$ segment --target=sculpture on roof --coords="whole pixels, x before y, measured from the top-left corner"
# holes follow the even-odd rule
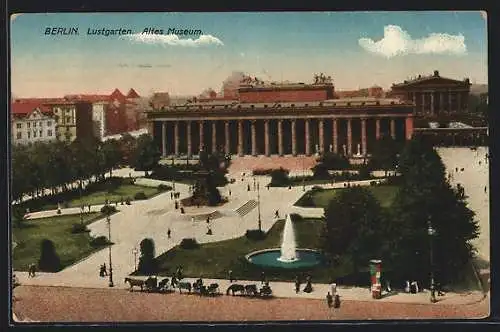
[[[314,84],[327,84],[332,83],[332,79],[331,76],[326,76],[322,73],[318,74],[320,75],[316,74],[314,76]]]

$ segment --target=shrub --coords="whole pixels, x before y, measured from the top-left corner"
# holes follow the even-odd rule
[[[140,191],[142,192],[138,192],[134,195],[134,199],[137,200],[142,200],[147,199],[147,197],[144,192]]]
[[[328,168],[326,164],[324,163],[318,163],[318,164],[314,166],[311,170],[313,171],[313,177],[316,179],[328,179],[331,177],[328,171]]]
[[[41,251],[40,258],[38,262],[38,267],[40,271],[47,272],[58,272],[61,268],[61,264],[60,259],[56,253],[54,245],[52,241],[44,238],[41,242]]]
[[[105,236],[97,236],[99,237],[92,238],[90,242],[91,246],[97,247],[104,246],[108,244],[109,244],[108,238]]]
[[[89,232],[89,231],[86,225],[79,223],[75,223],[72,225],[71,232],[73,234],[81,233],[85,232]]]
[[[109,215],[114,213],[118,211],[117,210],[115,206],[111,205],[105,205],[101,208],[100,212],[106,215]]]
[[[262,240],[266,238],[266,233],[261,230],[257,229],[249,229],[251,230],[247,230],[245,235],[248,239],[257,241]]]
[[[289,171],[282,168],[278,169],[271,172],[271,186],[286,186],[290,184],[290,180],[288,175]]]
[[[189,250],[191,249],[195,249],[199,247],[199,245],[196,240],[197,239],[191,238],[183,238],[180,244],[180,248]]]
[[[158,267],[157,261],[155,257],[155,247],[153,239],[146,238],[141,241],[140,246],[140,250],[141,254],[139,259],[138,270],[140,274],[149,275],[156,274]]]
[[[163,191],[168,191],[172,190],[172,187],[168,185],[163,184],[160,184],[160,186],[159,184],[157,188],[159,192]]]

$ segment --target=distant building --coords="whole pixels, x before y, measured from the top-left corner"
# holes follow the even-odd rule
[[[11,105],[11,138],[13,144],[27,144],[37,142],[45,142],[54,141],[56,138],[56,122],[52,110],[39,102],[13,102]]]
[[[94,136],[92,120],[92,103],[85,101],[71,101],[63,99],[44,104],[51,108],[55,116],[57,124],[56,138],[61,141],[71,142],[78,138],[83,140],[92,138]]]
[[[109,99],[109,95],[66,95],[65,99],[73,101],[86,101],[92,103],[92,127],[93,133],[96,138],[101,139],[106,135],[106,113],[108,109]]]
[[[438,115],[442,113],[448,114],[467,111],[468,107],[468,101],[471,84],[469,79],[459,80],[441,77],[436,69],[432,76],[422,76],[420,75],[416,78],[392,85],[392,89],[390,93],[392,97],[397,97],[403,100],[411,101],[416,105],[415,110],[416,114],[421,115]]]

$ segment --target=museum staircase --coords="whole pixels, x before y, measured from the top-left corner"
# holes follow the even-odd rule
[[[250,200],[236,210],[236,214],[237,213],[241,216],[239,217],[243,217],[250,212],[256,207],[257,207],[257,202],[254,200]]]

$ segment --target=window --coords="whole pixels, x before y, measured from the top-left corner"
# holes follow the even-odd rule
[[[28,139],[32,138],[31,137],[31,132],[29,131],[28,130],[27,135]]]
[[[42,137],[43,136],[43,132],[41,129],[39,132],[39,136]]]
[[[17,139],[21,139],[22,138],[22,134],[23,133],[19,132],[17,134]]]
[[[66,132],[69,132],[70,128],[67,126],[66,128]]]
[[[42,122],[40,120],[39,125],[41,128],[42,126]]]
[[[29,121],[27,124],[28,129],[29,128],[31,127],[31,123]]]
[[[33,133],[33,136],[34,138],[37,137],[37,133],[36,129]]]
[[[16,125],[17,129],[21,129],[22,128],[22,124],[21,123],[17,123]]]
[[[47,126],[49,126],[50,127],[52,123],[50,122],[52,121],[47,121]]]
[[[37,126],[37,122],[33,122],[33,127],[36,128]]]
[[[71,118],[72,117],[68,116],[66,118],[66,123],[70,123],[71,122]]]
[[[52,130],[48,130],[47,132],[47,136],[51,137],[52,135]]]

